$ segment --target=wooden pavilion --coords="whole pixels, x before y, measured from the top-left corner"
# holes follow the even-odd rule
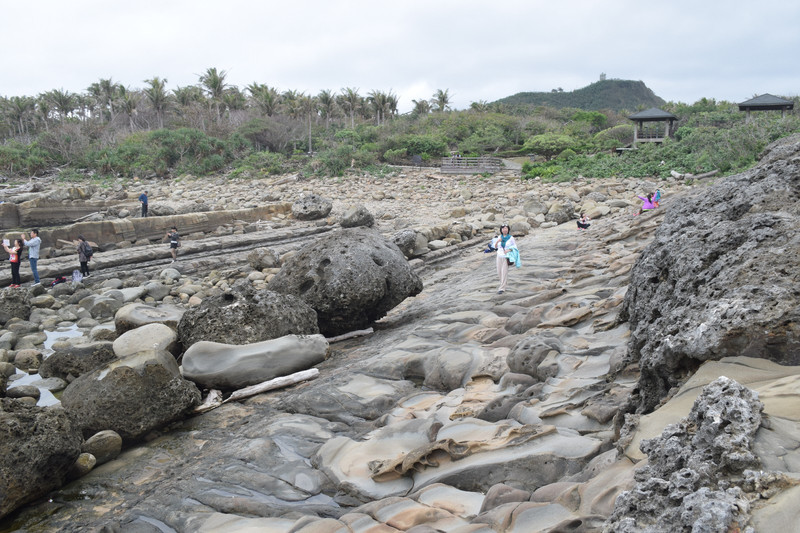
[[[628,117],[628,118],[636,123],[634,134],[633,147],[639,142],[654,142],[659,143],[671,136],[674,122],[678,120],[676,116],[672,114],[657,108],[652,108],[636,113]]]
[[[750,111],[763,111],[780,110],[783,119],[787,110],[792,110],[794,102],[780,98],[770,94],[764,94],[738,104],[740,111],[746,111],[746,123],[750,122],[751,118]]]

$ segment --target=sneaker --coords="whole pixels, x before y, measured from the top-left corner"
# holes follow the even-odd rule
[[[174,259],[170,261],[170,263],[174,263],[176,261]]]
[[[503,294],[504,292],[504,290],[498,290],[498,294]]]

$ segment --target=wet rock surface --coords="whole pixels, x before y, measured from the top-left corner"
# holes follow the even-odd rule
[[[638,446],[688,416],[701,389],[724,374],[757,392],[764,406],[760,425],[743,417],[728,435],[713,416],[693,419],[705,438],[730,437],[720,449],[732,451],[725,474],[709,475],[708,490],[742,491],[737,503],[753,524],[777,530],[776,521],[798,516],[791,503],[800,466],[796,400],[799,369],[745,356],[706,362],[650,416],[625,413],[640,385],[636,361],[625,357],[630,330],[618,317],[634,265],[669,210],[707,188],[671,183],[660,210],[633,217],[633,195],[656,185],[623,180],[553,184],[518,182],[503,176],[474,182],[474,195],[463,195],[457,178],[430,176],[417,171],[399,180],[365,178],[312,184],[334,207],[330,217],[309,223],[277,217],[263,223],[240,221],[185,241],[176,264],[162,244],[145,243],[99,253],[96,276],[46,292],[54,297],[24,320],[12,319],[5,325],[3,359],[12,361],[18,351],[33,349],[50,358],[42,329],[81,336],[62,341],[79,346],[91,335],[118,338],[113,318],[93,314],[80,303],[93,294],[155,309],[173,305],[189,311],[243,284],[264,291],[287,263],[333,229],[339,213],[360,202],[375,215],[375,229],[386,242],[401,234],[408,265],[424,283],[422,292],[397,304],[367,332],[331,340],[329,356],[315,365],[320,376],[283,389],[229,402],[202,414],[183,413],[172,423],[150,429],[144,442],[123,443],[118,456],[114,435],[88,428],[85,442],[97,438],[69,468],[83,477],[4,518],[9,529],[164,531],[602,531],[619,495],[636,487],[635,473],[647,458]],[[517,227],[524,268],[511,270],[508,291],[496,294],[495,255],[481,253],[501,220]],[[569,206],[599,212],[589,231],[578,233],[573,223],[545,222],[545,214]],[[713,520],[727,517],[720,498],[701,487],[684,498]],[[237,182],[204,187],[202,196],[236,208]],[[133,385],[113,409],[134,418],[142,404]],[[480,200],[500,186],[506,191],[507,205],[494,206]],[[176,391],[169,399],[148,388],[153,399],[176,406],[190,396]],[[312,186],[298,180],[285,184],[284,199]],[[760,464],[766,475],[731,474],[745,464]],[[13,374],[8,387],[26,387],[31,378]],[[40,262],[40,271],[68,262],[53,257]],[[705,473],[710,445],[693,462]],[[704,404],[709,413],[729,395],[722,393]],[[719,408],[720,417],[745,411]],[[160,290],[126,291],[153,284]],[[264,191],[272,200],[282,198],[277,191]],[[652,440],[653,451],[670,448]],[[10,400],[32,405],[33,397]],[[663,454],[664,472],[673,455]],[[243,351],[249,344],[227,346]]]

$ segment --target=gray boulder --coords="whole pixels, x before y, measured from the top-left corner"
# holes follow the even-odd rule
[[[141,303],[132,303],[124,306],[119,309],[114,316],[114,322],[117,335],[121,335],[131,330],[147,324],[162,324],[176,330],[181,319],[184,313],[184,309],[173,305],[160,305],[156,307]]]
[[[32,308],[29,290],[21,289],[14,290],[10,289],[0,291],[0,325],[4,324],[13,318],[18,318],[26,320],[30,317]]]
[[[102,430],[115,430],[124,441],[134,441],[144,438],[147,434],[172,422],[183,419],[200,400],[200,392],[194,384],[181,376],[176,360],[169,352],[150,350],[135,354],[83,375],[71,383],[63,392],[61,402],[69,417],[87,438]]]
[[[641,369],[639,412],[649,411],[677,384],[704,361],[739,355],[769,359],[780,364],[800,365],[800,295],[797,290],[800,279],[800,235],[797,231],[797,216],[800,212],[800,134],[771,144],[758,166],[740,174],[729,177],[691,197],[672,203],[650,245],[645,249],[634,267],[620,318],[630,321],[631,336],[628,347],[628,362],[638,362]]]
[[[247,345],[233,345],[204,341],[196,342],[184,353],[182,368],[184,377],[193,381],[202,387],[228,390],[242,388],[307,369],[325,360],[329,346],[322,334],[301,336],[291,335]]]
[[[118,358],[114,353],[111,342],[102,341],[76,345],[66,341],[57,341],[52,345],[53,353],[44,359],[39,369],[39,375],[45,378],[56,377],[63,379],[74,378],[101,367]]]
[[[0,398],[0,447],[3,451],[0,455],[0,519],[22,505],[39,498],[64,484],[70,468],[80,454],[82,438],[63,410],[33,406],[20,401]]]
[[[362,205],[358,205],[347,208],[341,216],[338,223],[343,227],[348,228],[362,226],[370,227],[374,226],[374,216]]]
[[[392,241],[408,259],[409,258],[413,257],[415,249],[417,248],[417,232],[412,229],[403,229],[395,234],[392,238]]]
[[[205,298],[199,306],[187,310],[178,326],[178,338],[185,349],[202,340],[228,344],[248,344],[273,339],[291,334],[308,335],[319,333],[316,314],[310,306],[299,298],[266,290],[256,290],[245,279],[234,284],[229,291]]]
[[[757,494],[747,495],[743,487],[760,485],[753,477],[765,474],[747,471],[761,466],[753,450],[756,432],[760,425],[763,406],[754,392],[724,376],[706,386],[695,402],[689,415],[678,424],[668,425],[659,437],[643,441],[640,447],[648,456],[647,465],[635,472],[636,486],[630,491],[623,492],[616,500],[614,511],[607,522],[605,531],[647,531],[655,533],[671,533],[675,531],[743,531],[749,519],[750,501],[759,499]]]
[[[292,213],[297,220],[314,220],[326,217],[332,211],[332,202],[321,196],[313,193],[300,197],[292,206]]]
[[[405,257],[397,246],[387,241],[375,230],[364,228],[349,228],[326,235],[288,259],[280,271],[269,283],[268,288],[280,293],[296,295],[317,311],[319,331],[328,337],[364,327],[380,318],[406,298],[422,291],[422,282],[418,275],[411,270]]]
[[[280,266],[280,257],[274,250],[267,248],[259,248],[249,253],[247,257],[248,264],[255,270],[261,271],[266,268],[274,268]]]
[[[114,317],[115,313],[124,305],[121,300],[108,296],[92,294],[80,300],[79,305],[88,311],[94,319],[105,319]]]

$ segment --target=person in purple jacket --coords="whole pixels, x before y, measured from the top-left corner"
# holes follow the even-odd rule
[[[643,201],[642,206],[637,214],[642,214],[644,210],[651,210],[657,207],[653,202],[653,198],[652,200],[653,194],[649,192],[646,197],[638,195],[636,196]]]

